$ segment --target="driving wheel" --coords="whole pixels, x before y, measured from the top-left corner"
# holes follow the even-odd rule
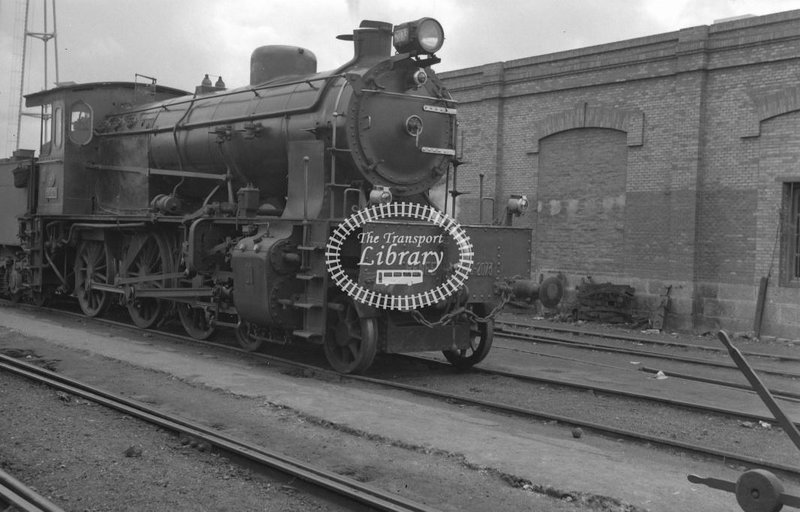
[[[83,240],[77,249],[74,265],[75,283],[74,291],[82,311],[87,317],[95,317],[103,313],[109,303],[109,295],[105,292],[91,288],[91,283],[100,283],[105,284],[109,283],[111,265],[109,255],[106,250],[104,242],[92,240]]]
[[[139,233],[130,237],[120,270],[121,277],[128,278],[146,278],[170,273],[172,269],[169,246],[165,238],[156,233]],[[164,300],[148,297],[138,297],[134,295],[133,299],[128,302],[127,307],[130,316],[135,325],[141,328],[150,328],[161,319],[167,308],[168,303]],[[137,290],[168,287],[167,279],[152,279],[133,284]]]

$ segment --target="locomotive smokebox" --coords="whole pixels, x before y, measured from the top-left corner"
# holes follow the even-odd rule
[[[317,73],[317,63],[316,56],[310,51],[300,47],[279,45],[269,45],[256,48],[251,55],[250,68],[250,85],[258,85],[280,77],[296,75],[309,75]]]

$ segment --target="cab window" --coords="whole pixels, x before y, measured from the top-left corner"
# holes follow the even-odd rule
[[[63,146],[64,135],[63,130],[63,108],[60,106],[56,106],[53,111],[53,141],[54,147],[59,148]]]
[[[92,138],[92,110],[90,106],[83,101],[79,101],[72,105],[70,109],[69,132],[69,139],[76,144],[83,145],[89,143]]]
[[[42,106],[41,121],[41,132],[40,134],[42,143],[40,153],[43,155],[49,155],[51,151],[52,141],[52,106],[48,104]]]

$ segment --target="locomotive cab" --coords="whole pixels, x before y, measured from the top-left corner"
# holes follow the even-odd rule
[[[41,144],[39,152],[37,180],[37,194],[31,207],[32,213],[53,214],[85,214],[91,212],[91,202],[87,193],[89,182],[86,178],[84,163],[79,155],[83,146],[91,142],[93,111],[83,95],[76,95],[70,92],[70,86],[62,86],[52,90],[26,96],[26,106],[31,107],[41,107]]]
[[[41,107],[41,145],[38,158],[37,195],[30,211],[42,214],[93,214],[96,175],[92,175],[89,167],[97,155],[98,143],[94,133],[107,114],[124,107],[187,94],[186,92],[159,86],[120,82],[103,82],[105,83],[82,84],[69,83],[60,85],[54,89],[26,95],[26,107]]]

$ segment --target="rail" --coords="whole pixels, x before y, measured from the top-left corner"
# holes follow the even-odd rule
[[[435,509],[324,469],[305,463],[297,459],[219,433],[198,423],[167,414],[147,405],[120,397],[72,379],[0,354],[0,369],[49,386],[124,413],[166,429],[187,435],[206,442],[223,451],[244,457],[256,463],[295,477],[357,503],[382,511],[401,512],[437,512]]]
[[[553,421],[566,425],[585,428],[599,433],[648,443],[703,455],[730,462],[735,461],[747,466],[780,471],[794,475],[800,475],[800,467],[774,462],[759,458],[709,447],[705,444],[697,444],[664,437],[646,434],[628,429],[586,420],[582,418],[565,416],[542,410],[532,409],[486,400],[478,399],[462,394],[437,391],[429,388],[394,382],[388,380],[356,375],[347,375],[347,379],[400,390],[449,402],[485,408],[525,418]],[[600,393],[644,400],[652,400],[665,405],[693,409],[725,415],[758,420],[771,421],[771,417],[747,416],[740,412],[699,406],[683,401],[665,399],[661,400],[648,395],[603,388],[598,386],[586,386],[544,377],[535,377],[477,367],[472,369],[472,373],[499,375],[546,384],[567,386],[579,389],[591,389]],[[323,375],[335,375],[338,379],[342,376],[325,368],[306,364],[277,356],[248,352],[248,356],[287,365]],[[183,340],[189,339],[192,343],[211,346],[232,351],[244,351],[225,344],[198,340],[167,332],[160,332],[165,337]],[[394,355],[400,359],[421,360],[427,363],[450,368],[449,364],[428,358],[421,358],[413,356]],[[92,321],[123,327],[132,327],[127,324],[95,317]],[[59,314],[70,314],[60,310]]]
[[[24,512],[64,512],[64,510],[37,493],[27,486],[6,472],[0,470],[0,507],[3,510],[18,510]]]

